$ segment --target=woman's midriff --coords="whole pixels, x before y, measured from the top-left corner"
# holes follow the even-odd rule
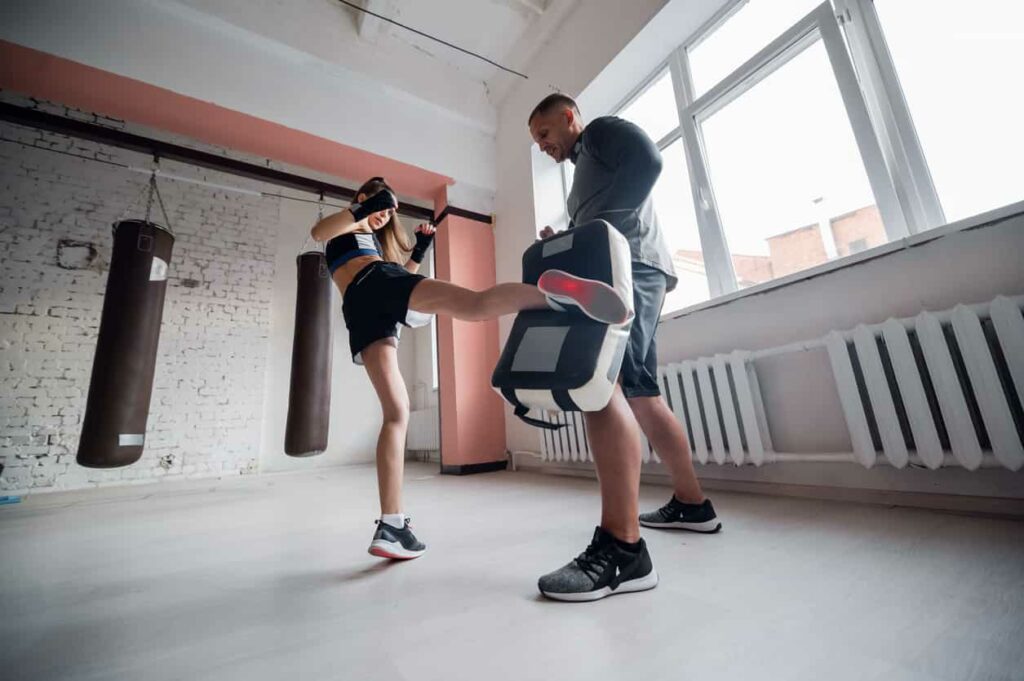
[[[332,278],[338,288],[343,299],[347,288],[352,282],[356,275],[364,268],[371,263],[377,261],[383,261],[380,257],[371,255],[354,257],[332,273]]]

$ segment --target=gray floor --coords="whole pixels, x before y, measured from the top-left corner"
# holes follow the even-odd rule
[[[171,485],[35,497],[18,506],[0,507],[0,676],[10,679],[246,679],[403,679],[427,680],[670,679],[956,680],[1024,678],[1024,523],[911,510],[721,493],[714,497],[727,529],[716,537],[646,532],[662,582],[656,590],[583,605],[543,602],[535,591],[536,576],[567,561],[588,542],[597,508],[593,481],[506,472],[462,478],[436,476],[434,467],[415,463],[407,472],[409,509],[430,551],[417,562],[389,565],[366,554],[376,494],[372,468],[358,467],[212,483]],[[644,488],[646,506],[663,501],[666,488]]]

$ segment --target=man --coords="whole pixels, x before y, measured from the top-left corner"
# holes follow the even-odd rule
[[[586,428],[599,479],[602,506],[601,521],[588,548],[573,561],[539,579],[539,588],[546,597],[567,601],[593,601],[612,594],[655,588],[658,578],[638,526],[673,528],[712,533],[721,528],[710,501],[705,498],[696,477],[683,429],[659,394],[655,335],[665,295],[678,281],[654,211],[651,193],[663,165],[658,148],[638,126],[616,117],[601,117],[584,126],[576,101],[562,94],[553,94],[540,101],[528,118],[530,134],[540,148],[558,163],[570,160],[575,166],[573,185],[567,201],[571,227],[595,219],[605,219],[625,236],[631,249],[635,314],[619,380],[610,402],[602,411],[585,413]],[[641,459],[641,428],[672,475],[674,494],[664,507],[640,516],[638,506]],[[555,234],[550,226],[540,232],[543,239]]]

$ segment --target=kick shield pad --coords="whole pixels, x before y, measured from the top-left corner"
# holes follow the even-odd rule
[[[492,385],[515,409],[516,416],[531,424],[548,428],[551,424],[525,416],[531,408],[555,411],[597,411],[606,406],[612,395],[628,340],[630,325],[606,325],[593,321],[577,311],[532,310],[521,312],[517,317],[492,377]],[[611,285],[632,308],[632,273],[629,247],[624,237],[607,222],[596,220],[531,245],[523,254],[523,283],[536,284],[543,271],[559,269],[579,277],[599,280]]]

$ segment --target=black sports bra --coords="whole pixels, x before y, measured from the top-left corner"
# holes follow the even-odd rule
[[[352,232],[340,235],[328,241],[325,248],[325,255],[328,267],[332,274],[336,270],[354,258],[362,256],[374,256],[383,257],[381,246],[374,233]]]

